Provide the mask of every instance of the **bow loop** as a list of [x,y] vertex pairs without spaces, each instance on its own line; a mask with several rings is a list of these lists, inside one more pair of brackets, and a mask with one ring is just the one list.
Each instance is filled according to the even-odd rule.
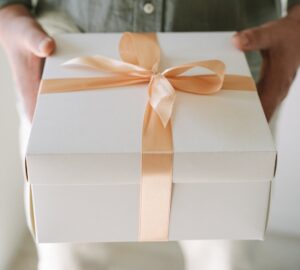
[[143,67],[144,68],[155,73],[159,70],[158,69],[160,58],[160,50],[157,39],[155,33],[131,33],[127,32],[122,35],[119,46],[119,50],[121,58],[124,62],[126,62]]
[[108,73],[123,74],[142,77],[143,76],[150,76],[151,72],[141,66],[136,65],[131,63],[118,60],[111,58],[106,57],[99,55],[95,55],[91,56],[84,56],[71,59],[61,64],[66,67],[77,68],[88,70],[92,70],[104,72]]
[[[167,69],[162,74],[168,79],[175,89],[186,92],[197,94],[211,94],[219,91],[222,87],[224,80],[225,69],[225,65],[222,61],[218,60],[210,60],[206,61],[199,61],[181,65],[177,66]],[[209,70],[212,74],[186,75],[181,75],[195,68],[203,68]]]

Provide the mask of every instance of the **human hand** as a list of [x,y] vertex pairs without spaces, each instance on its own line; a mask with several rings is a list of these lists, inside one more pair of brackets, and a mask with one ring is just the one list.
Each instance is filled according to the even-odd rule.
[[261,77],[257,85],[259,95],[267,120],[269,121],[276,108],[286,96],[295,77],[297,70],[300,65],[300,5],[295,5],[290,8],[287,16],[278,20],[269,22],[261,26],[244,30],[234,35],[232,40],[234,45],[239,49],[245,51],[260,50],[263,58]]
[[25,112],[31,122],[33,116],[44,60],[44,58],[50,55],[54,51],[55,47],[54,40],[49,37],[35,19],[31,15],[25,6],[19,4],[6,6],[0,9],[0,41],[7,55],[12,70],[13,76],[16,86],[19,91],[24,106]]

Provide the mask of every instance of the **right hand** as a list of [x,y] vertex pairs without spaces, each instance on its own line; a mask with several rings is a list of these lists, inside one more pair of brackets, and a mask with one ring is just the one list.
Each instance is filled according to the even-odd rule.
[[32,121],[34,111],[44,62],[44,58],[50,55],[55,50],[55,43],[53,39],[49,37],[35,19],[31,15],[27,8],[19,4],[14,5],[9,5],[0,9],[0,41],[7,55],[12,70],[13,76],[16,86],[19,91],[24,106],[25,112],[30,121]]

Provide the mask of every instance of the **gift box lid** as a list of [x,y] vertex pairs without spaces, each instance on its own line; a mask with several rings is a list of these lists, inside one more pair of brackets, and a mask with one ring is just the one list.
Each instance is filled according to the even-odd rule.
[[[142,125],[144,112],[147,100],[147,84],[131,86],[74,92],[39,95],[26,156],[29,181],[34,184],[129,184],[138,183],[140,179]],[[177,91],[174,112],[172,119],[173,128],[174,160],[173,182],[234,181],[271,181],[273,177],[276,157],[276,153],[267,121],[266,120],[256,91],[223,90],[213,95],[195,95]],[[161,49],[161,70],[168,67],[198,60],[221,59],[226,65],[226,73],[251,76],[244,54],[233,47],[230,40],[233,32],[207,33],[159,33],[158,38]],[[118,46],[121,34],[115,33],[95,34],[62,34],[55,37],[57,48],[54,54],[46,59],[42,79],[59,78],[104,76],[98,72],[69,69],[60,64],[74,57],[98,54],[119,59]]]

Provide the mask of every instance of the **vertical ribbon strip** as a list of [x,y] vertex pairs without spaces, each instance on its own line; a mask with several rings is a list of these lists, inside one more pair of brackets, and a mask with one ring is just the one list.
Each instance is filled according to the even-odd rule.
[[[142,166],[140,192],[139,237],[140,241],[157,241],[168,240],[169,222],[171,204],[173,161],[173,148],[171,118],[176,95],[175,90],[195,94],[214,94],[222,89],[251,91],[256,90],[252,77],[236,75],[226,75],[224,62],[217,60],[198,61],[169,68],[162,72],[158,72],[160,57],[160,50],[155,33],[124,33],[119,44],[119,50],[122,61],[98,55],[75,58],[63,63],[68,67],[78,67],[88,70],[96,70],[113,74],[109,76],[101,77],[50,79],[42,80],[40,88],[40,94],[90,90],[144,83],[148,83],[148,93],[149,97],[144,116],[142,139]],[[199,67],[208,70],[208,74],[184,75],[187,71]]]

